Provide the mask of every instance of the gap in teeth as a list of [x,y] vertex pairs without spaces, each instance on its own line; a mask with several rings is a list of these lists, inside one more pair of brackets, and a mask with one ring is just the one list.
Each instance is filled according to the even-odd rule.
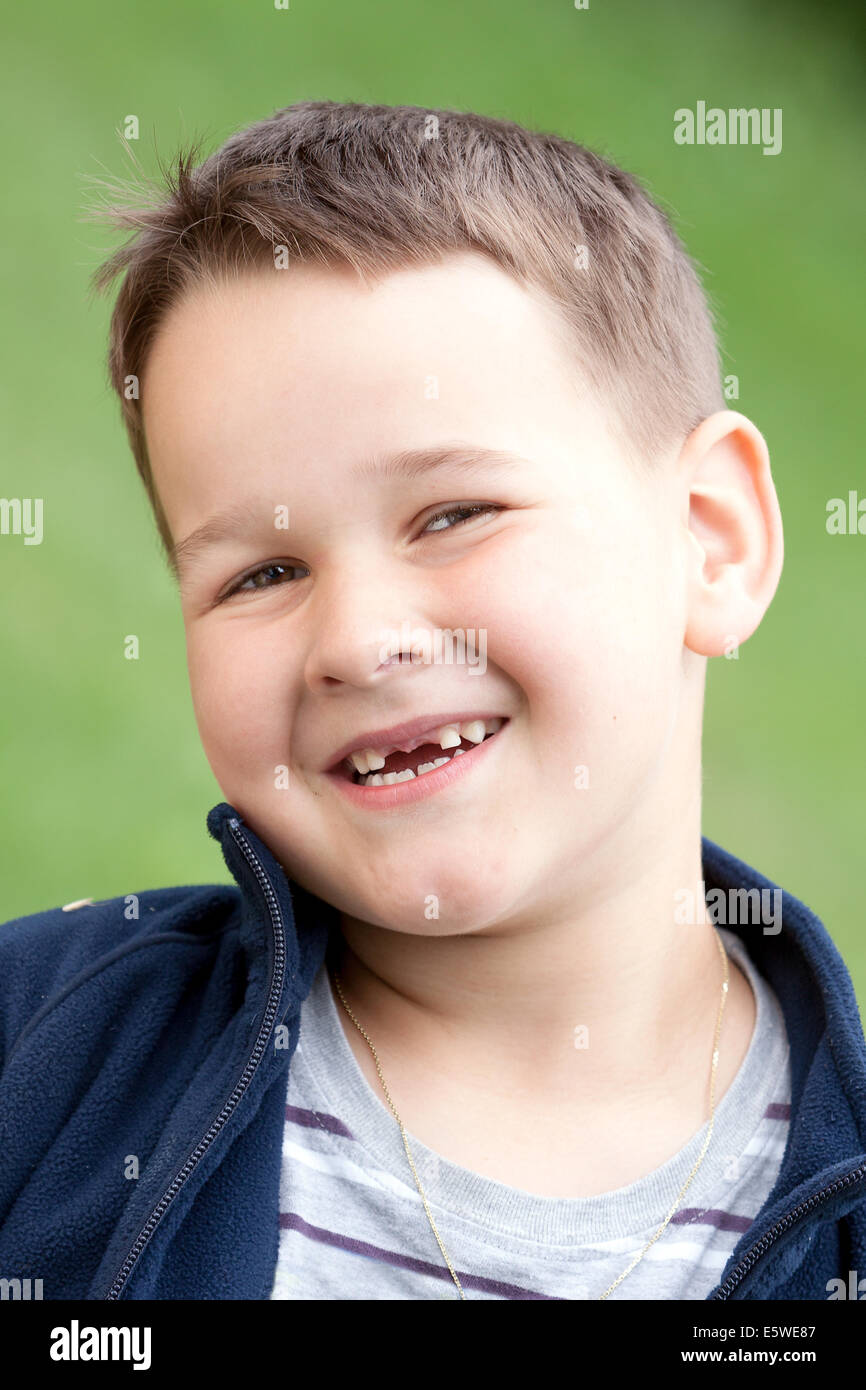
[[[452,749],[431,760],[420,763],[415,771],[409,768],[404,769],[398,772],[375,772],[368,774],[356,774],[356,779],[359,784],[373,786],[388,785],[422,776],[449,761],[455,756],[465,753],[468,749],[462,745]],[[469,743],[469,747],[475,746]]]
[[[357,785],[371,786],[388,785],[398,782],[410,780],[434,770],[455,756],[461,755],[481,742],[485,741],[496,733],[504,721],[499,719],[487,722],[494,726],[485,731],[482,739],[473,740],[463,737],[459,746],[443,751],[441,755],[430,760],[420,763],[415,771],[409,768],[396,772],[383,773],[379,771],[363,774],[354,769],[353,779]],[[473,728],[474,734],[481,731]],[[482,721],[471,721],[474,725]]]
[[[499,731],[505,721],[500,716],[485,720],[476,719],[442,725],[417,739],[406,748],[384,746],[378,750],[372,748],[358,749],[347,757],[346,763],[353,781],[362,781],[370,774],[381,773],[389,757],[396,753],[408,753],[428,742],[433,747],[437,742],[444,752],[451,756],[450,750],[463,751],[483,741],[492,734]],[[384,780],[389,774],[382,774]]]

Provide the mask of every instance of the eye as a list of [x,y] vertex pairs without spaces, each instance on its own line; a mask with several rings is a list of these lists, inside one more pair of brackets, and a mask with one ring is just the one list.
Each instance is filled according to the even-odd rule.
[[252,593],[256,590],[269,589],[288,581],[285,577],[293,571],[309,572],[304,566],[275,562],[270,562],[244,575],[230,587],[217,602],[226,600],[240,592]]
[[[216,603],[221,603],[240,593],[252,593],[258,590],[266,590],[291,581],[291,571],[298,571],[304,574],[310,574],[306,566],[276,562],[270,562],[244,575],[219,597]],[[498,513],[504,509],[494,504],[471,504],[442,509],[429,519],[421,534],[425,534],[431,528],[440,531],[453,529],[467,523],[473,516]],[[451,519],[458,518],[453,525],[434,525]]]
[[[455,525],[459,526],[464,524],[474,515],[499,512],[503,509],[493,504],[472,504],[444,509],[432,516],[428,521],[421,534],[425,534],[434,523],[453,517],[459,518]],[[455,529],[455,526],[437,526],[436,530],[444,530]]]

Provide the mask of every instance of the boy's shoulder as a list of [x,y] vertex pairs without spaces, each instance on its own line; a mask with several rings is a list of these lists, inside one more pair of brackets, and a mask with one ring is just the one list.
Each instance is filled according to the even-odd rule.
[[236,920],[240,895],[235,885],[214,883],[154,889],[97,900],[84,898],[0,923],[0,1024],[3,1033],[0,1061],[28,1021],[87,980],[142,951],[179,941],[202,945],[225,933]]
[[[211,931],[225,926],[239,900],[239,891],[234,884],[212,883],[159,888],[102,899],[84,898],[8,920],[0,925],[0,952],[39,957],[53,946],[65,960],[100,946],[109,949],[114,945],[143,944],[145,939],[167,932]],[[51,959],[45,958],[45,965],[50,967]]]

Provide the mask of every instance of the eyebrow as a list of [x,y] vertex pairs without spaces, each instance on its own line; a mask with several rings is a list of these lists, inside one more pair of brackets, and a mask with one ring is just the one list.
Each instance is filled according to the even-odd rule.
[[[382,478],[389,479],[402,477],[410,480],[446,468],[459,466],[462,472],[471,475],[483,471],[487,473],[509,473],[528,466],[529,460],[508,450],[459,443],[423,447],[395,452],[386,456],[375,456],[359,464],[354,471],[355,476],[365,479]],[[236,504],[210,517],[181,541],[172,546],[168,554],[168,561],[175,578],[179,578],[182,570],[208,549],[261,525],[262,505],[247,502]]]

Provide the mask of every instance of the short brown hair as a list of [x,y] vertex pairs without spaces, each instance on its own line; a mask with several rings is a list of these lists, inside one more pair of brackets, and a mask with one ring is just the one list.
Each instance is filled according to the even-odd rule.
[[257,266],[275,266],[275,247],[288,248],[289,260],[354,267],[362,277],[439,261],[451,251],[474,250],[487,254],[509,274],[541,290],[560,309],[578,370],[606,399],[617,433],[641,461],[648,462],[723,405],[719,354],[710,310],[695,267],[669,220],[634,178],[581,145],[554,134],[534,132],[508,120],[457,111],[330,101],[300,101],[236,133],[199,165],[197,140],[162,171],[166,184],[131,204],[122,197],[101,206],[95,216],[136,234],[92,275],[92,290],[105,291],[121,271],[126,272],[111,318],[108,368],[110,383],[120,399],[130,444],[168,554],[173,541],[152,480],[138,396],[125,390],[128,378],[141,379],[149,348],[162,318],[188,287]]

